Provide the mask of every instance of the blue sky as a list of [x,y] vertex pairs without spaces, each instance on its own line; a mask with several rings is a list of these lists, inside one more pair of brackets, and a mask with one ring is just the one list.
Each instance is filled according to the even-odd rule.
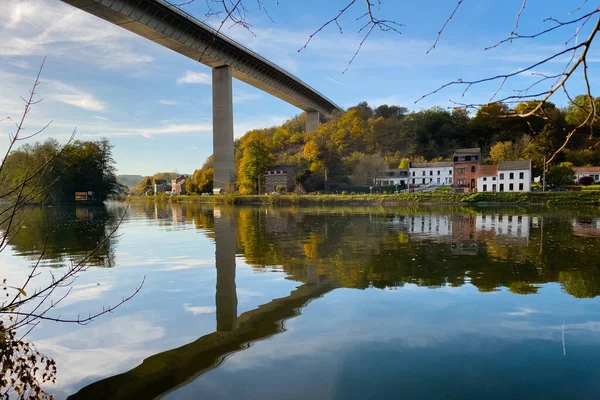
[[[51,136],[63,142],[76,126],[80,140],[109,137],[115,146],[114,153],[119,173],[148,175],[158,171],[194,172],[212,152],[210,68],[56,0],[1,0],[0,6],[0,118],[19,116],[22,106],[19,96],[26,95],[43,56],[47,60],[39,93],[45,100],[29,115],[29,132],[51,120],[53,124],[40,139]],[[335,14],[344,1],[290,0],[263,0],[273,21],[255,7],[256,1],[247,0],[253,34],[239,27],[225,28],[224,32],[299,77],[344,108],[366,100],[370,105],[395,104],[415,110],[436,105],[451,107],[450,99],[463,102],[486,102],[497,89],[497,84],[472,87],[463,98],[461,88],[450,88],[415,104],[416,99],[449,81],[474,79],[515,71],[564,48],[564,42],[575,33],[575,25],[541,39],[516,42],[486,51],[482,50],[506,37],[513,27],[523,0],[465,0],[434,51],[426,55],[440,28],[456,4],[455,0],[383,1],[380,16],[405,24],[400,35],[393,32],[373,32],[346,74],[342,74],[362,38],[356,33],[360,25],[355,19],[365,10],[361,1],[341,21],[343,35],[333,25],[317,35],[305,50],[298,52],[311,33]],[[300,112],[297,108],[239,81],[234,81],[234,120],[236,138],[250,129],[276,125]],[[526,34],[551,26],[542,19],[551,16],[565,21],[582,0],[529,0],[521,18],[519,33]],[[505,85],[500,95],[535,83],[536,76],[525,76]],[[534,70],[542,74],[559,73],[564,68],[566,57]],[[590,74],[593,87],[597,86],[598,52],[592,47],[590,54]],[[206,13],[206,2],[199,0],[183,9],[201,19]],[[8,146],[7,133],[13,131],[13,125],[6,121],[0,123],[0,151]],[[573,93],[583,92],[583,84],[578,74],[569,86]],[[559,105],[566,105],[564,94],[553,99]],[[593,20],[582,30],[582,37],[587,36]],[[593,9],[594,5],[586,5],[576,16]]]

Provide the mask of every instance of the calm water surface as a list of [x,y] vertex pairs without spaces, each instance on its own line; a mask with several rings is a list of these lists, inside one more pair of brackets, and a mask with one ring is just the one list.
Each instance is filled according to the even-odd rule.
[[[40,351],[56,358],[59,369],[59,384],[49,389],[59,398],[88,399],[363,399],[387,398],[502,399],[600,399],[600,243],[600,215],[595,210],[433,207],[427,208],[237,208],[145,204],[131,207],[117,232],[87,272],[79,276],[69,297],[53,313],[72,317],[98,311],[130,294],[146,277],[142,291],[119,309],[85,326],[44,323],[29,335]],[[70,262],[78,260],[116,227],[124,207],[114,204],[104,208],[27,208],[23,227],[9,251],[0,254],[4,276],[16,283],[27,274],[48,238],[39,285],[51,272],[58,273]]]

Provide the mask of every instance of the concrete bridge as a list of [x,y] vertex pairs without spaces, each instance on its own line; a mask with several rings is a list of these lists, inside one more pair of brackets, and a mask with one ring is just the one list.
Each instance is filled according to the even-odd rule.
[[148,357],[138,366],[124,373],[90,384],[68,398],[72,400],[83,399],[87,400],[102,399],[146,399],[157,398],[191,381],[206,372],[221,365],[229,354],[247,349],[251,343],[267,338],[285,331],[283,322],[300,315],[300,310],[313,300],[335,289],[335,287],[327,282],[320,281],[315,268],[308,266],[306,282],[285,297],[275,299],[266,304],[237,316],[237,299],[235,279],[236,231],[235,219],[225,210],[221,213],[215,213],[215,255],[217,279],[216,288],[216,331],[201,337],[189,344]]
[[155,42],[212,68],[213,116],[214,191],[218,192],[225,190],[235,183],[233,133],[233,113],[232,76],[277,97],[297,107],[306,112],[306,132],[315,130],[322,118],[342,109],[329,99],[296,77],[176,7],[163,0],[62,0],[62,1]]

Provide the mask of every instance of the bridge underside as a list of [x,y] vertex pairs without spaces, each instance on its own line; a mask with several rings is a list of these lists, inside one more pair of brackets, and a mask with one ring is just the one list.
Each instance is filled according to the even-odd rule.
[[[233,167],[233,108],[231,92],[231,78],[233,77],[294,105],[307,113],[307,131],[315,130],[322,116],[328,117],[341,109],[336,104],[291,74],[179,9],[162,0],[61,0],[80,9],[121,27],[212,68],[213,72],[213,125],[215,164],[215,189],[219,191],[226,190],[234,184]],[[218,157],[222,158],[222,162],[217,162]],[[221,90],[227,91],[219,96]],[[220,84],[215,87],[215,80]]]

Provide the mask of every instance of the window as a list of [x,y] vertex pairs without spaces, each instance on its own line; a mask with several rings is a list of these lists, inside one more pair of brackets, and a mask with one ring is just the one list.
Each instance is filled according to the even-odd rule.
[[512,223],[513,217],[512,216],[508,216],[508,222],[511,223]]
[[422,171],[422,175],[425,176],[426,174],[426,172],[424,171]]
[[449,172],[449,175],[452,175],[452,170],[447,171]]
[[498,191],[503,192],[504,192],[504,184],[500,184],[500,190]]
[[466,173],[465,172],[465,168],[463,166],[462,168],[458,168],[457,173],[462,174]]
[[514,189],[514,185],[515,184],[511,183],[509,185],[509,191],[513,191]]
[[415,179],[412,179],[412,183],[415,184]]
[[496,181],[496,177],[495,176],[491,178],[493,179],[491,180]]
[[[412,175],[414,178],[415,174],[415,171],[412,171]],[[413,183],[414,183],[414,182],[413,181]]]
[[517,222],[520,223],[522,222],[522,216],[518,216],[517,218]]
[[439,169],[437,172],[437,175],[440,175],[441,173],[441,172]]
[[487,177],[483,177],[483,181],[487,181]]
[[452,178],[448,178],[448,183],[452,184]]
[[440,184],[440,179],[438,176],[437,181],[437,183]]
[[594,180],[597,181],[599,180],[600,176],[598,175],[594,175]]
[[487,186],[485,183],[483,186],[483,191],[486,192],[487,190]]
[[422,181],[423,184],[427,183],[426,182],[426,178],[423,178]]
[[503,217],[501,214],[498,219],[499,222],[503,222]]
[[458,184],[462,186],[463,185],[465,184],[465,180],[463,179],[459,179],[458,182]]
[[519,179],[524,179],[524,172],[520,172],[519,175]]
[[524,186],[523,183],[519,183],[519,191],[523,191],[524,190]]
[[498,185],[494,184],[492,186],[492,191],[495,192],[496,192],[497,188],[497,186]]
[[514,179],[514,173],[510,173],[509,175],[509,179],[512,179],[510,180]]
[[[504,180],[504,173],[500,173],[499,179],[502,180]],[[502,185],[501,186],[502,188]]]
[[433,174],[433,170],[430,170],[430,176],[434,175]]
[[475,166],[471,166],[471,171],[473,174],[476,170],[476,167]]

